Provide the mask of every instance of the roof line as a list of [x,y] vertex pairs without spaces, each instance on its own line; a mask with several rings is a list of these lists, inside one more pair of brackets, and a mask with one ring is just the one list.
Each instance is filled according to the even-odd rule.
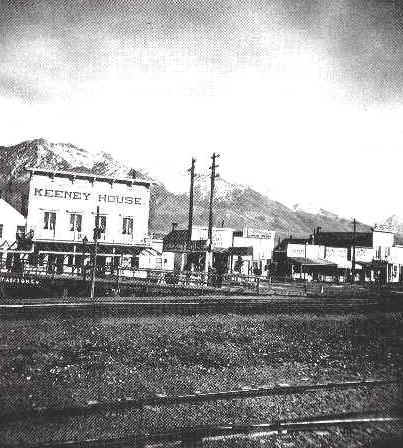
[[149,186],[154,182],[145,180],[133,178],[123,177],[118,177],[89,173],[64,170],[54,170],[42,168],[30,167],[25,167],[25,170],[32,173],[45,174],[53,176],[68,177],[72,177],[97,180],[106,180],[106,181],[136,184]]

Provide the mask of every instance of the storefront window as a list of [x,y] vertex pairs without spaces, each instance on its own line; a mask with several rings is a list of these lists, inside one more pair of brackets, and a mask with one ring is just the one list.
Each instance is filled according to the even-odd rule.
[[133,235],[133,218],[131,217],[124,217],[123,219],[123,223],[122,234],[127,235]]
[[55,230],[56,224],[56,213],[54,212],[45,212],[44,215],[44,229],[47,230]]

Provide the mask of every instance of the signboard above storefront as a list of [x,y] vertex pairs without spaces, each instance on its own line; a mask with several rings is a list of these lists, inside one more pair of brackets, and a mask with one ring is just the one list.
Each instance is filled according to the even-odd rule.
[[275,232],[273,231],[259,229],[255,229],[247,227],[246,226],[243,230],[243,237],[251,238],[264,239],[274,239],[275,235]]
[[375,224],[374,229],[374,231],[379,232],[393,233],[397,233],[397,229],[396,226],[387,224]]

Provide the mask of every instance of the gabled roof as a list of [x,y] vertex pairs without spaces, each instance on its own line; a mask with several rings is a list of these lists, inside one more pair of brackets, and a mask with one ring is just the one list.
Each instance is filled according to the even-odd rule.
[[[16,209],[9,203],[3,199],[1,197],[0,199],[0,216],[5,215],[12,213],[16,218],[20,218],[22,222],[23,221],[25,220],[25,217]],[[1,217],[0,220],[1,222]]]

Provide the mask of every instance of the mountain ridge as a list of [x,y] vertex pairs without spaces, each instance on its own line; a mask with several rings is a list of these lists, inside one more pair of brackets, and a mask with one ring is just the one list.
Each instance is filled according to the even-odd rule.
[[[161,233],[168,232],[173,221],[185,227],[188,219],[188,193],[171,193],[164,184],[146,174],[144,170],[129,165],[116,159],[109,153],[102,151],[93,153],[69,143],[55,143],[40,139],[28,140],[12,146],[0,146],[0,189],[6,193],[7,200],[17,208],[23,210],[27,197],[27,181],[30,175],[24,170],[27,166],[57,170],[84,171],[90,173],[123,177],[134,176],[152,181],[150,207],[150,231]],[[216,190],[214,210],[215,220],[214,225],[240,228],[246,226],[274,230],[283,237],[288,235],[299,236],[310,234],[317,225],[328,231],[350,231],[352,226],[351,222],[321,208],[319,213],[310,213],[298,207],[291,208],[258,192],[249,186],[229,182],[219,177],[216,182]],[[195,180],[194,223],[205,225],[208,221],[209,185],[209,176],[198,175]],[[370,226],[360,223],[357,230],[369,230]]]

